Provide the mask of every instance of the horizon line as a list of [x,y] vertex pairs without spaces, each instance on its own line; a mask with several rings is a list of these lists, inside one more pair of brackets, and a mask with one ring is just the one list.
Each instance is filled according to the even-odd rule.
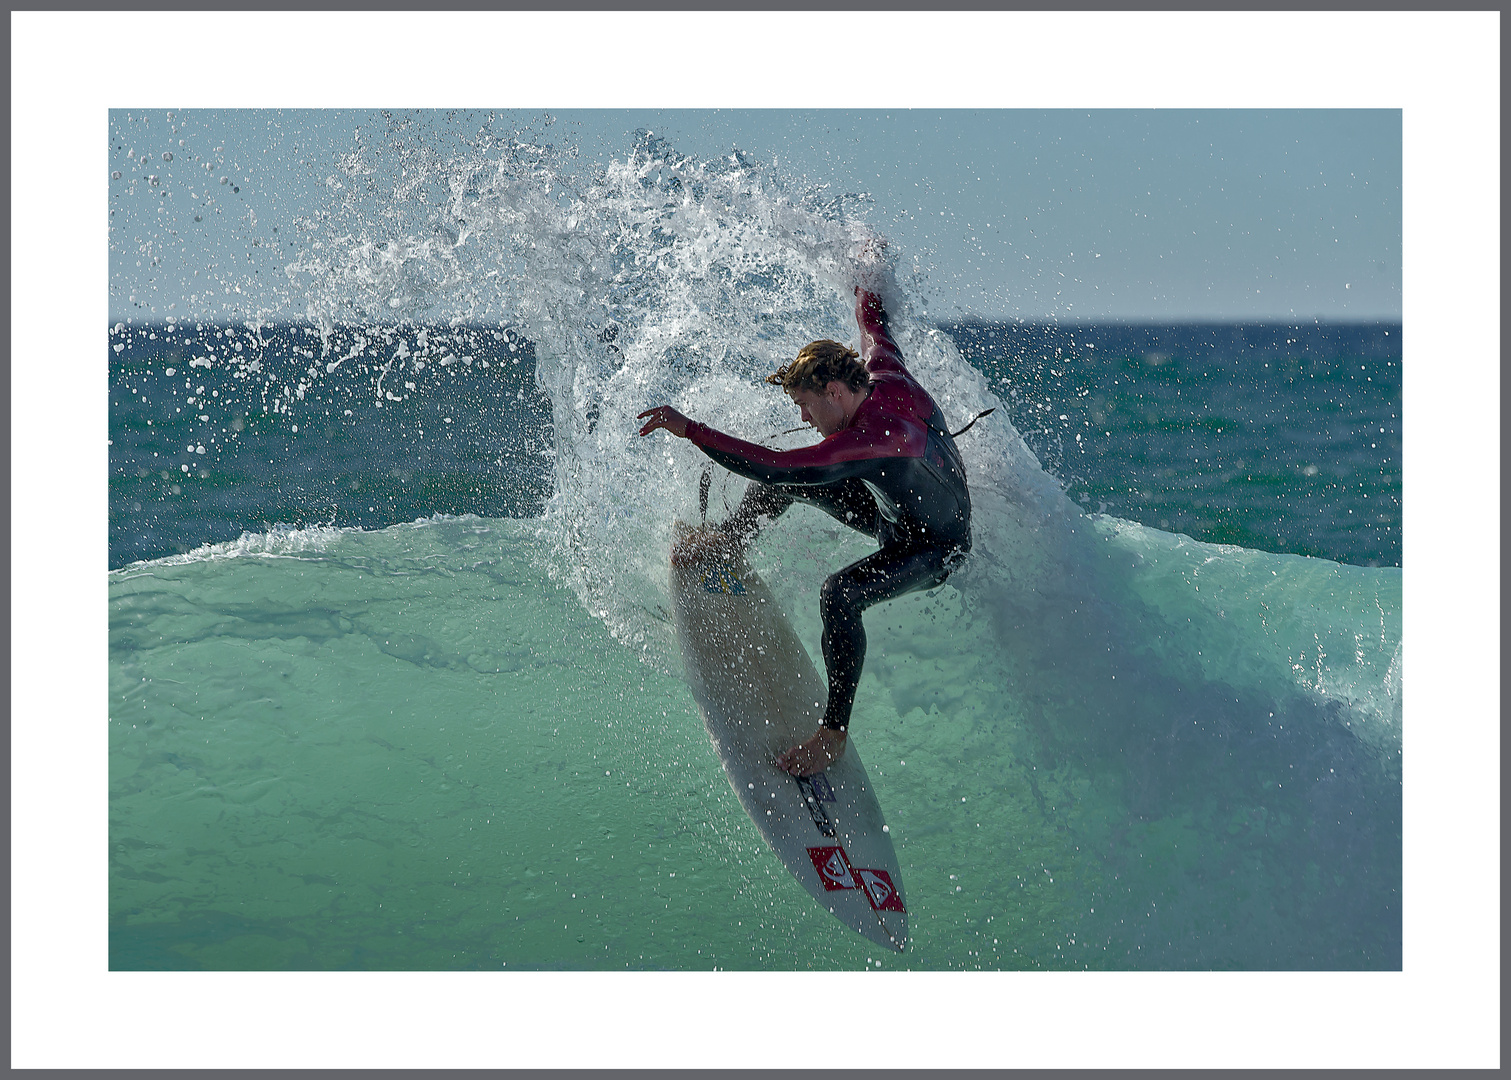
[[[1137,327],[1268,325],[1285,326],[1321,325],[1403,325],[1401,315],[1332,315],[1278,316],[1260,315],[1227,317],[1207,315],[1168,316],[990,316],[964,314],[945,318],[928,318],[921,321],[940,327],[949,325],[1114,326]],[[302,316],[264,320],[232,315],[220,320],[204,317],[170,316],[146,318],[135,316],[111,316],[107,320],[112,330],[118,324],[183,328],[189,324],[230,325],[242,326],[254,320],[263,326],[303,326],[319,329]],[[399,320],[370,320],[337,324],[348,327],[396,327],[406,325],[453,328],[518,330],[519,324],[502,322],[403,319]]]

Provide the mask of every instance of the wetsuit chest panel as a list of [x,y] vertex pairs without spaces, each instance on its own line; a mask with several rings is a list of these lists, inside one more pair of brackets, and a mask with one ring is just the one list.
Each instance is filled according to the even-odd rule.
[[829,438],[836,443],[836,451],[854,460],[873,458],[922,457],[927,448],[928,430],[926,423],[903,414],[901,410],[887,407],[896,402],[874,391],[857,410],[848,429]]

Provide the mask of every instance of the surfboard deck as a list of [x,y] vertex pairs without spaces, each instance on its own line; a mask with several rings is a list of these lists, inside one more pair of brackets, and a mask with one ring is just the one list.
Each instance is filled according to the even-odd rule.
[[681,558],[696,529],[676,521],[670,579],[676,630],[691,690],[733,790],[771,849],[817,902],[841,922],[878,944],[901,952],[907,941],[907,914],[900,869],[879,803],[853,739],[842,758],[819,774],[798,780],[774,765],[776,755],[811,736],[821,720],[827,690],[804,647],[763,580],[741,555],[726,548]]

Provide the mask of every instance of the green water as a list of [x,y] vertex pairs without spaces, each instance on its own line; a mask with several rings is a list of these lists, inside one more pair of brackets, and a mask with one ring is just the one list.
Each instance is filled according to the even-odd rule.
[[[522,526],[490,521],[339,535],[324,550],[141,567],[113,576],[110,753],[112,968],[855,968],[886,959],[823,912],[772,857],[729,790],[685,684],[635,659],[567,592],[540,582]],[[870,730],[860,743],[899,841],[916,939],[909,960],[950,966],[1036,964],[1060,960],[1074,877],[1050,834],[1033,826],[1032,797],[1022,775],[987,784],[995,757],[962,718],[902,723],[875,689],[860,702]],[[984,835],[1001,856],[991,874],[964,872]],[[942,781],[940,757],[979,763]],[[948,655],[921,661],[947,677]]]
[[[730,791],[676,663],[666,613],[649,600],[646,642],[620,642],[540,558],[539,523],[468,518],[363,531],[287,531],[113,573],[110,580],[110,952],[112,969],[679,969],[1391,967],[1399,957],[1399,798],[1398,738],[1362,697],[1347,709],[1296,702],[1319,691],[1285,662],[1321,628],[1391,620],[1354,655],[1316,660],[1335,698],[1347,680],[1387,684],[1399,641],[1399,573],[1195,545],[1151,531],[1103,526],[1096,541],[1142,556],[1119,588],[1158,599],[1139,624],[1160,646],[1100,657],[1085,641],[1019,648],[971,581],[894,601],[867,617],[871,648],[857,703],[856,740],[892,829],[908,899],[911,940],[903,956],[887,957],[825,913],[771,855]],[[816,594],[824,563],[848,557],[825,546],[816,513],[774,540],[755,559],[811,652],[817,652]],[[1266,625],[1224,610],[1257,595]],[[1349,727],[1369,722],[1383,751]],[[1179,625],[1208,649],[1183,648]]]

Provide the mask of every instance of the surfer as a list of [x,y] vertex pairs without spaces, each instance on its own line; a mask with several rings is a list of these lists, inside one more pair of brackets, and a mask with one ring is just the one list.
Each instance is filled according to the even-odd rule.
[[726,543],[743,549],[761,529],[799,500],[817,507],[843,523],[879,541],[880,549],[828,577],[821,590],[822,646],[829,688],[822,724],[811,738],[777,756],[777,765],[796,777],[816,773],[841,757],[866,650],[862,613],[876,603],[941,584],[970,546],[970,503],[962,461],[939,407],[904,366],[879,296],[857,285],[855,314],[861,333],[861,354],[829,339],[812,342],[765,381],[782,387],[799,409],[801,417],[824,437],[820,444],[784,452],[741,440],[690,419],[669,405],[641,413],[643,437],[660,428],[696,443],[714,462],[752,480],[736,510],[722,525],[679,554],[683,559]]

